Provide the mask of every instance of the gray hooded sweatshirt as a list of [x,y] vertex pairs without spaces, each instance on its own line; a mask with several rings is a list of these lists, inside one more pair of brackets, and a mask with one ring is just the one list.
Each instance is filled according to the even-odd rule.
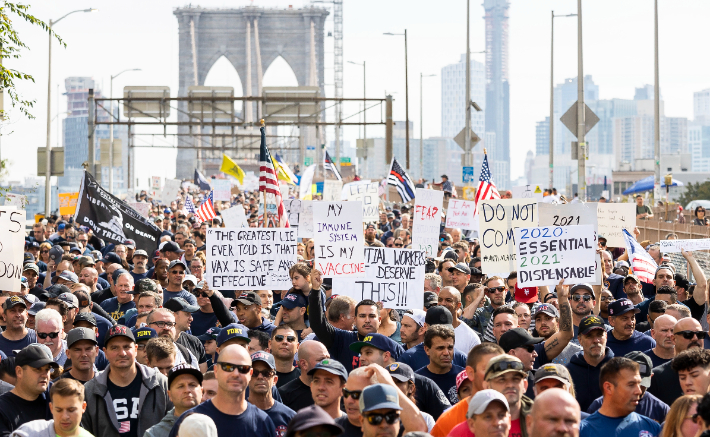
[[11,437],[56,437],[53,420],[33,420],[22,425],[14,431],[12,432]]

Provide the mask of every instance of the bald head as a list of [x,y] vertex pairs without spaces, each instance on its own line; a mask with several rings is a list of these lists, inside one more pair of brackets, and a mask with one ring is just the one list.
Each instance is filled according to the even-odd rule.
[[654,322],[654,328],[659,329],[664,329],[669,327],[672,328],[678,323],[677,319],[671,315],[664,314],[656,318]]
[[698,321],[691,317],[680,319],[674,326],[673,330],[675,341],[675,348],[676,354],[695,347],[703,349],[704,345],[703,339],[699,339],[697,335],[692,335],[690,339],[686,338],[683,334],[687,334],[689,332],[695,332],[702,331],[702,327]]
[[702,328],[699,322],[695,319],[691,317],[692,318],[684,318],[678,321],[677,322],[674,327],[674,334],[679,332],[688,330],[693,331],[701,331]]
[[321,342],[313,340],[306,340],[300,344],[298,351],[298,363],[302,376],[306,374],[311,369],[319,362],[330,357],[329,352]]
[[247,349],[241,345],[231,344],[220,350],[219,357],[219,361],[228,362],[232,364],[241,365],[252,365],[252,361]]
[[559,388],[550,388],[536,396],[530,413],[526,418],[526,422],[528,429],[528,433],[530,437],[546,437],[552,435],[562,435],[579,436],[580,412],[580,408],[578,403],[571,394],[564,390]]

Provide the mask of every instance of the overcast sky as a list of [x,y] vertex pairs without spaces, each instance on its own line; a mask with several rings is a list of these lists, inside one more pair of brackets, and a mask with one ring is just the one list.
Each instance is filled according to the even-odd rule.
[[[362,68],[346,62],[366,60],[368,97],[382,97],[387,91],[395,96],[394,117],[403,121],[405,88],[403,42],[401,37],[383,36],[382,32],[400,32],[408,28],[410,117],[415,123],[415,138],[419,131],[419,73],[438,75],[424,81],[424,137],[440,136],[440,68],[458,61],[465,50],[466,4],[463,0],[428,1],[402,0],[346,0],[344,7],[344,97],[362,97]],[[55,19],[73,10],[94,7],[100,11],[90,14],[74,14],[57,25],[56,30],[67,43],[66,49],[54,44],[52,71],[52,118],[57,114],[57,83],[64,93],[64,79],[69,76],[93,76],[108,96],[109,76],[127,68],[139,68],[143,71],[127,73],[114,81],[114,95],[120,94],[125,85],[168,85],[176,96],[178,81],[177,20],[171,12],[186,3],[171,1],[135,1],[107,2],[37,0],[32,2],[31,13],[44,20]],[[584,69],[600,87],[600,98],[633,98],[635,87],[653,83],[653,0],[585,0],[584,5]],[[513,0],[509,10],[512,180],[522,175],[526,151],[535,149],[535,123],[549,114],[550,10],[560,14],[575,13],[577,8],[575,0]],[[706,30],[710,7],[708,0],[660,1],[660,27],[661,85],[667,115],[691,117],[693,92],[710,87],[710,59],[706,55],[709,36]],[[4,127],[0,153],[11,160],[10,177],[13,181],[36,174],[35,147],[46,145],[47,57],[47,34],[16,19],[14,23],[28,47],[20,60],[7,61],[6,66],[34,75],[35,82],[18,82],[21,97],[36,100],[33,120],[23,119],[18,112],[13,112],[11,125]],[[577,74],[577,18],[556,19],[556,83]],[[137,148],[137,174],[175,176],[174,151]],[[222,1],[195,2],[203,7],[240,7],[248,5],[281,8],[309,4],[300,0]],[[471,2],[471,51],[485,49],[482,0]],[[264,85],[292,85],[295,80],[292,72],[282,66],[266,71]],[[220,64],[209,74],[209,85],[237,85],[222,81],[236,80],[236,74]],[[326,91],[332,92],[333,75],[332,62],[333,38],[326,38]],[[344,130],[345,141],[357,138],[357,127]],[[367,137],[384,136],[384,128],[370,128]],[[56,119],[51,131],[53,147],[58,142]],[[65,99],[59,96],[59,112],[67,111]],[[356,111],[355,106],[345,108],[344,117]],[[332,14],[326,24],[327,31],[332,30]],[[481,62],[485,55],[472,55]]]

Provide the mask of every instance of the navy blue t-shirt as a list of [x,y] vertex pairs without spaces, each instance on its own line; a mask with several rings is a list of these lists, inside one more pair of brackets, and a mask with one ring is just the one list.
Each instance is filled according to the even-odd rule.
[[287,428],[289,422],[297,413],[280,402],[275,401],[273,407],[264,411],[271,419],[276,429],[276,437],[285,437]]
[[197,305],[196,299],[194,295],[185,290],[181,290],[177,292],[166,291],[168,290],[164,288],[163,293],[163,305],[172,298],[183,297],[186,301],[192,305]]
[[245,411],[239,415],[231,415],[220,412],[212,403],[211,399],[189,410],[180,417],[175,423],[168,437],[177,437],[179,428],[187,413],[191,412],[205,414],[213,420],[217,430],[217,435],[222,436],[245,436],[276,437],[276,430],[273,422],[267,414],[249,402]]
[[579,432],[579,437],[618,436],[632,436],[655,437],[659,436],[661,432],[661,425],[649,418],[634,412],[624,417],[613,418],[602,415],[598,411],[581,421]]
[[104,348],[104,340],[106,332],[110,329],[113,325],[110,320],[96,313],[92,313],[97,323],[98,334],[97,341],[100,348]]
[[[639,402],[635,410],[636,413],[654,420],[662,424],[666,419],[667,414],[669,413],[670,407],[665,403],[652,394],[646,391]],[[597,411],[602,406],[603,396],[594,400],[587,410],[587,412],[591,414]]]
[[536,369],[550,362],[547,356],[545,349],[545,341],[540,342],[536,344],[535,343],[534,348],[538,355],[537,356],[533,364],[533,368]]
[[192,335],[199,336],[205,333],[209,328],[214,327],[219,325],[218,319],[214,312],[212,313],[206,313],[200,310],[192,313],[193,319],[190,328]]
[[652,349],[650,349],[643,352],[643,353],[651,358],[652,362],[654,368],[662,365],[671,360],[672,359],[664,359],[659,357],[654,353]]
[[657,347],[654,339],[639,332],[634,330],[633,334],[629,339],[623,340],[617,340],[614,336],[613,332],[608,332],[607,339],[607,347],[613,351],[615,356],[624,356],[628,353],[634,351],[643,351]]
[[459,401],[456,386],[456,377],[460,372],[464,370],[464,367],[453,365],[450,371],[444,374],[437,374],[430,371],[426,366],[418,369],[415,373],[429,378],[434,381],[448,399],[451,404],[454,405]]
[[0,351],[4,353],[8,357],[14,357],[15,355],[13,351],[16,350],[20,350],[29,345],[37,342],[37,338],[36,333],[33,329],[28,329],[27,335],[23,338],[19,340],[9,340],[5,338],[1,333],[0,336]]
[[144,273],[134,273],[133,271],[129,271],[130,274],[133,278],[135,283],[136,283],[140,280],[145,278],[149,278],[149,273],[151,273],[147,271]]
[[[430,361],[424,349],[424,343],[421,343],[413,347],[402,353],[397,361],[407,364],[413,369],[420,369],[427,366]],[[465,368],[467,356],[457,349],[454,349],[454,354],[453,365],[463,367]]]
[[109,282],[105,279],[101,277],[99,277],[97,281],[97,290],[102,290],[110,288],[110,286]]
[[117,321],[124,316],[126,311],[136,307],[135,302],[131,300],[131,301],[121,304],[118,303],[117,296],[104,301],[99,305],[110,315],[113,320]]

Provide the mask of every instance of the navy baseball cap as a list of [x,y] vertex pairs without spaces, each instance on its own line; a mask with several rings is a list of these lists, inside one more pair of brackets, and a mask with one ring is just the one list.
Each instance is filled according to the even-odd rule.
[[350,344],[349,347],[352,352],[359,353],[364,346],[371,346],[385,352],[389,352],[394,360],[398,359],[397,348],[397,344],[387,336],[377,333],[373,333],[365,336],[362,341],[355,342]]
[[399,404],[397,388],[386,384],[375,384],[364,388],[360,395],[359,404],[359,408],[361,413],[367,412],[380,409],[385,409],[402,410]]
[[302,295],[298,294],[289,293],[283,298],[281,302],[283,307],[289,310],[291,310],[297,307],[307,307],[307,303],[305,299]]
[[595,329],[600,329],[606,332],[603,319],[598,316],[590,315],[583,318],[580,322],[578,331],[580,335],[585,335]]
[[106,253],[101,261],[105,264],[111,264],[113,263],[122,264],[122,261],[119,255],[118,255],[114,252],[109,252],[107,253]]
[[316,371],[321,370],[326,371],[334,375],[341,377],[346,382],[348,378],[348,372],[344,367],[339,361],[327,358],[316,364],[316,366],[307,373],[309,376],[313,376]]
[[619,316],[628,312],[633,311],[636,315],[642,311],[635,307],[633,303],[629,299],[623,298],[609,303],[608,308],[608,312],[609,316]]
[[95,317],[92,313],[88,313],[80,312],[74,317],[74,325],[75,325],[80,322],[84,321],[89,323],[94,326],[97,327],[97,322]]
[[336,436],[343,433],[343,429],[340,425],[336,424],[332,417],[324,410],[320,407],[316,405],[313,405],[300,409],[290,421],[286,430],[285,437],[293,437],[298,431],[304,431],[317,426],[322,426],[327,428],[331,433],[331,435]]
[[155,329],[147,327],[141,327],[135,331],[135,336],[136,342],[146,341],[158,337],[157,331]]
[[258,351],[251,355],[251,359],[253,363],[257,361],[261,361],[265,363],[273,370],[275,369],[275,360],[272,354],[262,351]]
[[230,340],[235,339],[243,339],[249,344],[250,340],[247,334],[248,328],[241,324],[236,323],[232,323],[224,327],[218,335],[216,340],[218,347]]
[[214,340],[216,341],[218,336],[222,329],[223,328],[217,327],[211,327],[203,334],[197,337],[203,344],[207,342],[207,341]]
[[400,362],[396,362],[387,366],[386,368],[390,373],[393,378],[400,382],[414,381],[415,378],[413,369],[408,365]]

